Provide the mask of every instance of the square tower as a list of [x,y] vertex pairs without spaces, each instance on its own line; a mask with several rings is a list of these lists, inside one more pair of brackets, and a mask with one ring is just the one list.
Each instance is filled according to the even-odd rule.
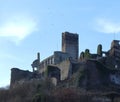
[[69,54],[72,58],[72,59],[77,60],[78,60],[79,46],[79,39],[78,34],[74,33],[76,34],[73,33],[65,32],[63,33],[62,34],[62,52],[65,52]]

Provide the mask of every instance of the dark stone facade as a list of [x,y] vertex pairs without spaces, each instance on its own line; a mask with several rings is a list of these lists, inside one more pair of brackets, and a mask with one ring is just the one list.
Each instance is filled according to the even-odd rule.
[[26,70],[21,70],[17,68],[12,68],[11,71],[11,80],[10,85],[11,87],[19,82],[21,82],[22,80],[23,83],[27,81],[31,81],[29,80],[33,79],[41,78],[41,75],[35,72],[31,72],[27,70],[25,71]]
[[61,75],[61,70],[56,66],[48,66],[47,69],[47,75],[50,79],[50,76],[52,79],[52,77],[56,78],[59,83],[60,80],[60,75],[61,77],[60,73]]

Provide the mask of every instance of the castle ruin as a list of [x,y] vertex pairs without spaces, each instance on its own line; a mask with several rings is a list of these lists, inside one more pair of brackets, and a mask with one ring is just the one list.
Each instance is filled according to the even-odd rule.
[[[38,52],[37,56],[38,56],[36,60],[32,62],[34,63],[30,64],[32,65],[33,71],[38,71],[41,75],[41,77],[44,77],[44,74],[48,65],[55,66],[60,66],[63,67],[58,69],[60,69],[64,68],[63,71],[65,68],[66,64],[64,67],[64,65],[62,66],[63,62],[72,61],[76,61],[76,62],[78,61],[79,47],[78,45],[79,41],[78,34],[71,33],[67,32],[63,32],[65,33],[62,33],[62,51],[54,51],[53,55],[52,55],[49,57],[40,62],[40,58],[39,55],[40,55]],[[68,70],[67,68],[66,70]],[[64,79],[63,77],[62,79]],[[68,75],[68,72],[67,73]]]
[[[100,43],[97,48],[97,53],[95,54],[90,53],[89,49],[87,49],[81,53],[79,58],[79,35],[75,33],[64,32],[63,34],[62,32],[62,47],[61,51],[54,51],[53,55],[52,55],[41,61],[40,60],[40,53],[37,53],[37,59],[33,61],[33,62],[31,65],[33,69],[33,72],[23,71],[15,68],[11,69],[11,85],[13,85],[17,82],[21,82],[21,80],[28,81],[32,79],[41,79],[45,80],[46,77],[52,78],[56,79],[56,84],[65,80],[67,80],[71,79],[74,74],[78,72],[79,72],[80,68],[84,70],[84,77],[81,82],[79,78],[79,84],[78,86],[88,87],[89,85],[89,88],[93,88],[104,85],[114,86],[120,89],[120,47],[119,40],[113,40],[112,44],[111,42],[111,47],[108,51],[104,51],[102,50],[102,46]],[[78,78],[80,77],[76,77],[76,79]]]

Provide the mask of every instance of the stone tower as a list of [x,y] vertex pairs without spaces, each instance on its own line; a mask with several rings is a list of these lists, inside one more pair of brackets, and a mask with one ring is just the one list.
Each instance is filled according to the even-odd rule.
[[67,52],[65,53],[71,54],[69,55],[73,58],[71,59],[78,60],[79,46],[79,38],[78,34],[71,33],[67,32],[63,32],[65,33],[62,33],[62,52]]
[[113,40],[111,44],[110,55],[111,56],[117,57],[120,58],[120,41],[118,40]]

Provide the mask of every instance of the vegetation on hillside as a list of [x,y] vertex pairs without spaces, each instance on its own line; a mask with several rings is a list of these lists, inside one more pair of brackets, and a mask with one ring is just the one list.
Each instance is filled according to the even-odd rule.
[[[99,94],[98,95],[96,90],[96,92],[91,92],[83,90],[78,87],[70,87],[64,86],[66,87],[60,87],[58,86],[56,87],[52,84],[50,79],[46,79],[45,81],[41,80],[35,80],[28,82],[24,83],[21,85],[17,85],[13,88],[7,89],[0,89],[0,102],[99,102],[111,102],[109,98],[104,97]],[[119,100],[120,100],[119,98],[116,98],[114,102],[120,102]],[[83,73],[80,74],[78,80],[80,77]],[[108,101],[103,101],[106,100]]]

